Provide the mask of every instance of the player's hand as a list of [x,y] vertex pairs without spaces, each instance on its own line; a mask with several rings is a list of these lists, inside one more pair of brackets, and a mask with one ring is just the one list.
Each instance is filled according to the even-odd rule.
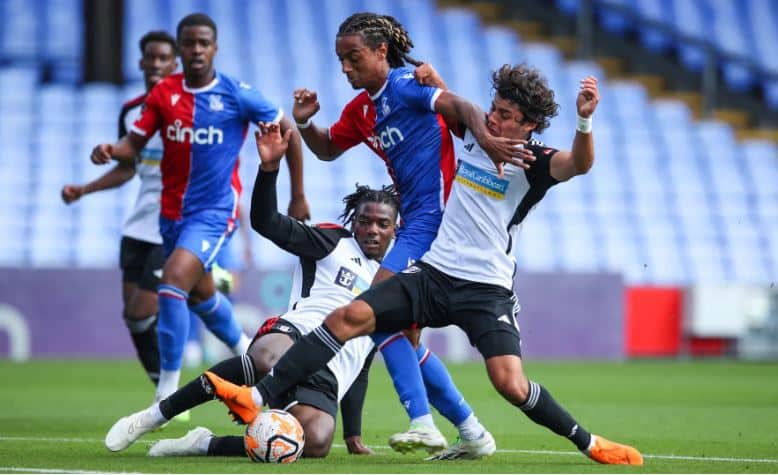
[[535,160],[534,154],[530,150],[523,148],[527,141],[519,139],[514,139],[503,137],[498,137],[488,134],[483,143],[478,143],[492,160],[496,167],[500,177],[504,176],[504,163],[512,164],[523,169],[528,169]]
[[368,447],[364,445],[361,439],[361,436],[352,436],[345,439],[346,446],[349,454],[354,455],[374,455],[374,451]]
[[63,200],[66,204],[69,204],[80,199],[84,192],[84,187],[76,185],[64,185],[61,191],[61,196]]
[[578,115],[584,118],[587,118],[591,116],[599,103],[600,97],[598,89],[598,82],[596,78],[592,76],[588,76],[580,81],[580,89],[576,101],[577,111]]
[[98,165],[105,164],[111,161],[112,155],[112,148],[113,148],[111,144],[100,144],[95,147],[91,153],[90,158],[93,163]]
[[295,123],[302,124],[306,122],[321,109],[319,104],[316,92],[304,88],[295,90],[293,94],[294,102],[292,113]]
[[260,130],[255,132],[257,150],[260,157],[262,169],[266,171],[274,171],[278,169],[281,158],[286,152],[293,128],[288,129],[282,137],[279,124],[275,123],[266,123],[262,122],[258,124]]
[[442,89],[447,89],[447,86],[436,70],[428,63],[424,63],[414,69],[414,77],[418,83],[422,85],[438,87]]
[[310,214],[309,205],[305,197],[303,196],[298,198],[293,197],[290,201],[287,212],[288,216],[292,217],[300,221],[310,220]]

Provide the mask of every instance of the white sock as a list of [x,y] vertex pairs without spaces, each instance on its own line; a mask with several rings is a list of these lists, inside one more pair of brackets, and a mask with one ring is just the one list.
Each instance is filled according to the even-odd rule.
[[431,414],[426,414],[419,417],[413,418],[410,422],[412,426],[417,424],[422,425],[429,428],[436,428],[435,424]]
[[246,353],[251,342],[245,333],[241,333],[240,338],[236,344],[231,348],[234,354],[239,356]]
[[476,440],[483,436],[486,429],[480,422],[473,412],[466,419],[457,426],[460,436],[462,440]]
[[591,449],[593,448],[596,442],[596,436],[593,434],[591,434],[590,437],[590,441],[589,445],[584,451],[584,453],[589,454],[590,454]]
[[206,455],[207,455],[209,446],[211,441],[213,437],[213,435],[211,435],[200,440],[196,448],[201,454]]
[[261,408],[263,405],[263,399],[261,394],[255,386],[251,388],[252,399],[253,401],[256,406]]
[[168,397],[178,389],[180,378],[180,369],[170,371],[162,369],[160,375],[155,398],[158,401]]
[[147,413],[151,418],[155,424],[160,425],[168,421],[161,412],[159,402],[155,402],[153,405],[148,408]]

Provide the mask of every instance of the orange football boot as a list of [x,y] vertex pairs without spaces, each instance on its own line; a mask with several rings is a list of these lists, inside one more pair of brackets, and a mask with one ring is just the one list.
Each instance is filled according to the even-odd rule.
[[592,435],[595,439],[595,445],[585,453],[590,457],[590,458],[602,464],[643,465],[643,458],[639,451],[631,446],[625,445],[610,441],[600,436]]
[[223,379],[210,371],[205,371],[202,376],[208,381],[202,381],[206,387],[206,391],[212,394],[227,406],[235,421],[242,424],[248,424],[252,422],[261,411],[261,407],[258,407],[254,402],[252,396],[251,387],[237,385]]

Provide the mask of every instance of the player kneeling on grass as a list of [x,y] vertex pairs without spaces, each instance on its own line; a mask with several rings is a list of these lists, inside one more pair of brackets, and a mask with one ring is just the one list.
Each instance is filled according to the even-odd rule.
[[[521,223],[550,187],[588,171],[594,162],[594,144],[591,131],[591,117],[599,101],[598,81],[592,77],[583,78],[577,98],[578,125],[571,151],[561,151],[544,145],[532,137],[533,132],[543,132],[558,109],[553,92],[539,72],[524,65],[504,65],[493,74],[494,97],[490,112],[476,128],[464,130],[456,125],[463,122],[456,109],[447,107],[447,92],[440,93],[435,105],[465,144],[458,156],[457,174],[437,236],[420,261],[360,295],[350,304],[331,313],[319,327],[298,341],[274,366],[273,378],[265,377],[253,388],[239,387],[206,373],[215,387],[217,396],[244,422],[253,421],[263,405],[318,370],[353,339],[376,332],[393,332],[414,326],[427,327],[459,326],[485,359],[487,372],[496,390],[509,402],[535,422],[568,439],[587,456],[600,463],[642,465],[642,455],[632,447],[612,442],[588,432],[539,384],[528,379],[523,370],[513,288],[516,263],[511,250],[521,242],[517,240]],[[492,158],[481,148],[482,134],[517,140],[523,146],[515,151],[515,159],[503,163]],[[438,458],[455,458],[464,446],[455,444]]]
[[[368,288],[394,235],[398,209],[398,198],[392,189],[375,190],[359,185],[357,191],[345,198],[344,224],[351,224],[351,230],[332,224],[309,226],[277,212],[275,186],[280,158],[286,149],[290,132],[282,138],[277,125],[260,124],[262,135],[257,134],[257,147],[262,161],[252,195],[251,222],[253,228],[279,246],[301,258],[295,272],[289,311],[279,318],[269,320],[259,329],[246,354],[223,361],[210,369],[206,374],[242,385],[252,385],[271,370],[277,361],[296,340],[318,328],[328,313],[348,303],[363,290]],[[351,340],[328,364],[305,381],[286,391],[270,403],[271,407],[285,409],[295,416],[303,426],[306,438],[304,457],[324,457],[329,453],[333,437],[338,400],[343,411],[344,435],[349,452],[355,454],[372,453],[360,439],[361,413],[367,385],[367,372],[374,353],[372,339],[364,337]],[[124,450],[144,434],[155,429],[177,414],[213,399],[214,389],[207,376],[202,375],[158,403],[117,421],[106,435],[105,444],[110,451]],[[208,429],[198,427],[182,438],[158,441],[148,452],[153,456],[186,455],[245,455],[242,436],[215,437]]]

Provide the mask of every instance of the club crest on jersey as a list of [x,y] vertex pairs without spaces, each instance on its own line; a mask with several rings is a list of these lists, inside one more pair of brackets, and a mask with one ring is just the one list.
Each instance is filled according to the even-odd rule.
[[171,97],[171,105],[174,106],[176,105],[180,98],[180,95],[178,94],[172,94]]
[[391,109],[389,105],[388,104],[388,99],[385,95],[381,100],[381,106],[383,115],[385,116],[391,113]]
[[354,287],[354,283],[357,277],[356,273],[355,273],[344,267],[341,267],[338,272],[336,276],[335,283],[340,286],[350,290]]
[[217,94],[211,94],[209,97],[209,108],[214,111],[222,111],[224,108],[224,106],[221,99],[221,95]]
[[461,184],[493,198],[500,200],[504,200],[509,185],[509,181],[501,178],[487,171],[469,164],[461,160],[457,170],[456,181]]

